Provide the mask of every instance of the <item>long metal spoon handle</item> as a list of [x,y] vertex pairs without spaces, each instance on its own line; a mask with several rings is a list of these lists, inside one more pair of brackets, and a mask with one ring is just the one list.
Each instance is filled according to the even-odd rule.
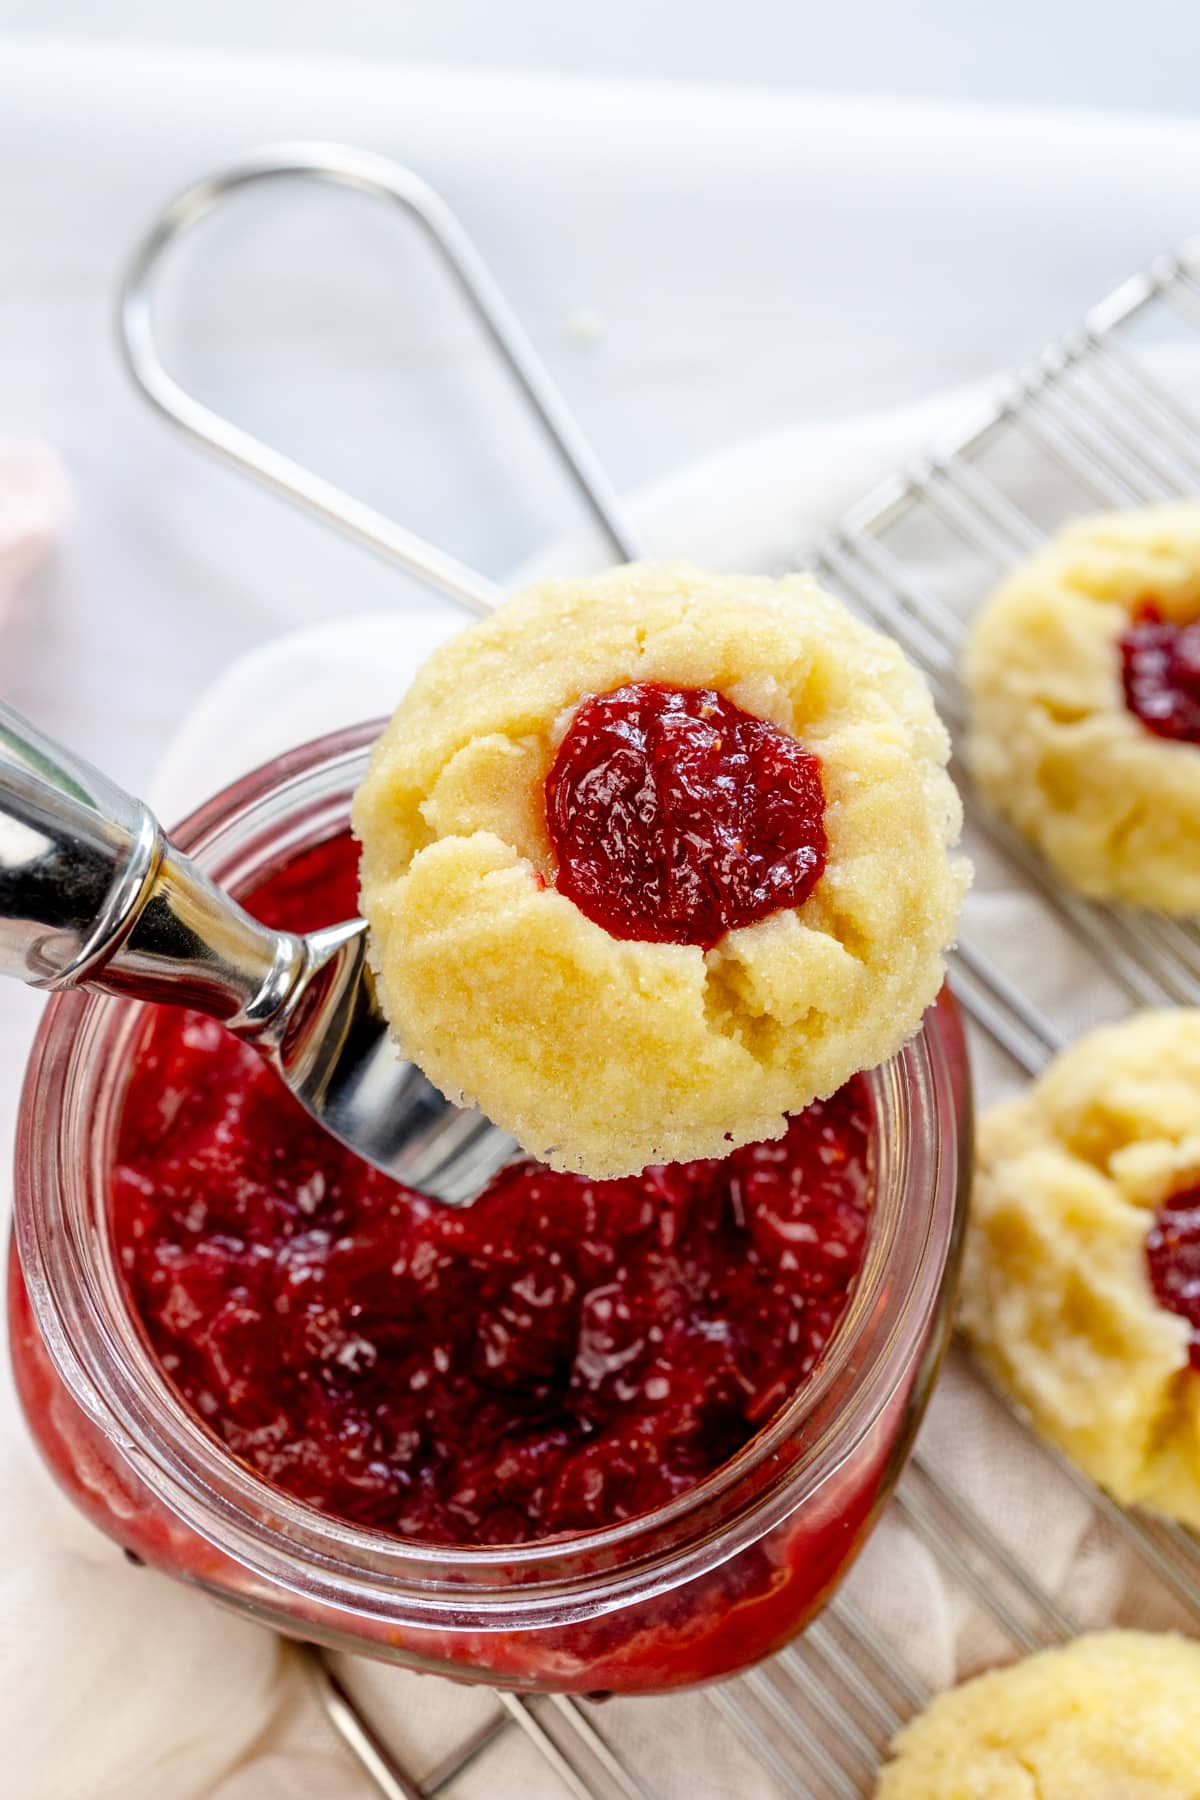
[[46,989],[82,986],[203,1010],[249,1036],[263,1030],[279,1012],[307,963],[304,940],[260,925],[174,848],[147,807],[0,702],[0,973]]

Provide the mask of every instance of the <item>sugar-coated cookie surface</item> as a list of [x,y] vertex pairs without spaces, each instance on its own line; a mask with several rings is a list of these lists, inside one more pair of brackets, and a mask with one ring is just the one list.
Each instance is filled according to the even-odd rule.
[[1200,745],[1155,734],[1125,702],[1120,639],[1140,610],[1150,605],[1170,624],[1186,626],[1200,618],[1200,505],[1179,505],[1098,516],[1076,522],[1008,578],[978,613],[969,635],[964,671],[971,711],[969,754],[974,777],[994,808],[1035,843],[1065,878],[1088,896],[1122,900],[1176,914],[1200,913]]
[[[384,1007],[406,1053],[452,1098],[467,1097],[551,1165],[600,1177],[630,1174],[651,1163],[704,1157],[783,1132],[786,1116],[896,1052],[938,992],[968,873],[947,851],[960,832],[960,803],[945,770],[949,746],[923,680],[892,642],[861,624],[810,580],[713,576],[682,565],[631,565],[588,580],[550,582],[515,596],[437,651],[422,668],[376,747],[352,812],[362,851],[362,895]],[[826,850],[824,871],[804,902],[725,933],[714,945],[618,939],[559,891],[546,817],[545,781],[580,701],[636,683],[714,692],[799,740],[820,759]]]
[[1081,1637],[1062,1648],[1042,1651],[1010,1667],[980,1676],[939,1697],[897,1736],[891,1761],[880,1774],[875,1800],[1200,1800],[1200,1643],[1176,1635],[1131,1631],[1105,1631]]
[[1187,1318],[1161,1304],[1150,1278],[1146,1240],[1163,1203],[1200,1185],[1200,1010],[1175,1009],[1142,1013],[1080,1039],[1022,1098],[992,1108],[980,1121],[961,1298],[961,1318],[966,1334],[991,1373],[1028,1411],[1037,1429],[1069,1452],[1083,1469],[1123,1503],[1141,1502],[1200,1528],[1200,1375],[1188,1359],[1193,1333]]

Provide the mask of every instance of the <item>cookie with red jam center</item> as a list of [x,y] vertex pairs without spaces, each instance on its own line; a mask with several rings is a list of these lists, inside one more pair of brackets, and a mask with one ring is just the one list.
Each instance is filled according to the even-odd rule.
[[971,628],[963,670],[970,704],[969,758],[980,789],[992,806],[1037,845],[1062,877],[1088,896],[1126,901],[1182,916],[1200,912],[1200,565],[1200,505],[1188,504],[1102,515],[1072,523],[1058,538],[1012,573],[984,605]]
[[1196,1793],[1196,1692],[1200,1677],[1200,1642],[1171,1633],[1112,1630],[1088,1634],[976,1677],[936,1698],[899,1732],[874,1792],[874,1800],[1113,1800],[1192,1800]]
[[1085,1471],[1123,1503],[1141,1503],[1197,1528],[1200,1523],[1200,1009],[1180,1008],[1142,1013],[1082,1037],[1022,1097],[994,1108],[981,1119],[962,1290],[962,1320],[966,1334],[994,1377],[1022,1404],[1039,1430],[1070,1453]]
[[782,1135],[788,1117],[896,1052],[939,989],[967,872],[951,854],[962,814],[945,768],[949,746],[922,679],[892,644],[809,581],[709,575],[682,565],[636,565],[583,581],[553,582],[516,596],[438,650],[422,668],[378,744],[352,810],[379,993],[402,1048],[453,1099],[470,1099],[550,1166],[616,1179],[657,1163],[693,1160]]

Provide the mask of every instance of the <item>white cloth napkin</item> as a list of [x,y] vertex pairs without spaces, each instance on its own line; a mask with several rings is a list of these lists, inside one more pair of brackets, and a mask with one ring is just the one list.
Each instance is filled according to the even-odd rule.
[[[149,1571],[132,1569],[62,1501],[31,1457],[9,1394],[0,1415],[0,1528],[8,1551],[0,1578],[0,1727],[5,1747],[5,1792],[17,1800],[364,1800],[375,1791],[340,1747],[307,1689],[297,1658],[273,1637]],[[185,719],[163,763],[152,795],[165,819],[176,818],[233,777],[304,737],[390,710],[419,660],[462,621],[450,605],[432,597],[390,617],[347,619],[298,632],[236,662]],[[779,436],[724,457],[650,492],[633,510],[650,554],[685,552],[715,566],[772,566],[802,559],[804,546],[877,476],[904,460],[964,409],[962,394],[907,411]],[[922,1435],[922,1449],[1087,1623],[1155,1617],[1132,1587],[1129,1563],[1083,1501],[964,1370],[953,1364],[944,1375]],[[998,1652],[999,1645],[896,1516],[886,1517],[849,1580],[859,1606],[932,1683],[944,1684]],[[664,1797],[727,1794],[762,1800],[777,1791],[702,1697],[610,1703],[603,1724]],[[964,929],[1065,1019],[1078,1025],[1121,1005],[1066,943],[1052,944],[1041,909],[984,861]],[[343,1658],[343,1675],[418,1777],[498,1708],[490,1694]],[[447,1790],[459,1799],[562,1794],[547,1765],[522,1735],[512,1731]],[[599,546],[578,543],[554,553],[543,565],[576,569],[605,560]],[[976,1070],[984,1099],[1013,1074],[981,1046]]]

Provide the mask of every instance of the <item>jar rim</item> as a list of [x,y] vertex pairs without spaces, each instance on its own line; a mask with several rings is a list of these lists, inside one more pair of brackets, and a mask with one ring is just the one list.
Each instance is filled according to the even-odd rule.
[[[654,1511],[601,1528],[510,1546],[441,1545],[401,1538],[334,1518],[278,1489],[238,1460],[175,1392],[152,1352],[125,1292],[108,1231],[107,1173],[121,1082],[144,1011],[136,1003],[78,991],[53,996],[35,1039],[22,1098],[17,1151],[16,1238],[30,1300],[48,1352],[71,1393],[159,1500],[209,1541],[265,1578],[394,1618],[398,1609],[423,1618],[451,1608],[460,1619],[467,1598],[484,1626],[498,1610],[510,1630],[520,1609],[533,1618],[550,1605],[559,1620],[573,1601],[580,1616],[622,1604],[633,1582],[639,1595],[689,1579],[735,1554],[795,1510],[851,1452],[886,1405],[928,1320],[955,1237],[962,1161],[951,1072],[938,1034],[923,1027],[890,1061],[866,1075],[876,1112],[878,1159],[866,1261],[824,1357],[770,1421],[718,1470]],[[368,721],[298,746],[241,777],[193,811],[171,834],[178,846],[237,888],[264,847],[280,842],[279,821],[324,829],[310,843],[332,836],[381,721]]]

